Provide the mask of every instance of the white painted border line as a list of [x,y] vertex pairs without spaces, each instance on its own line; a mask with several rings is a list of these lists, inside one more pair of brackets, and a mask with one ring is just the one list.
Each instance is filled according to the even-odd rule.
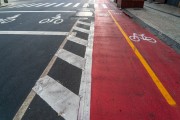
[[63,60],[69,63],[69,64],[73,64],[72,65],[84,70],[85,60],[85,59],[81,57],[66,50],[62,49],[61,49],[56,53],[56,57],[57,56]]
[[68,40],[79,44],[82,45],[87,46],[88,42],[87,40],[83,39],[82,39],[71,35],[67,37]]
[[53,12],[51,13],[56,12],[65,12],[63,13],[72,12],[77,12],[75,11],[0,11],[0,13],[48,13],[48,12],[50,13]]
[[86,58],[85,69],[82,73],[82,76],[81,81],[79,93],[81,99],[80,101],[80,105],[78,117],[78,120],[90,120],[90,108],[91,92],[91,78],[92,62],[92,57],[93,47],[94,31],[94,22],[91,23],[89,38],[88,36],[88,46],[86,47],[85,60]]
[[59,83],[55,80],[48,76],[44,76],[46,77],[41,78],[37,81],[35,86],[33,88],[34,91],[55,110],[58,114],[59,115],[60,115],[67,120],[77,120],[79,105],[80,97],[72,92],[68,89]]
[[0,34],[14,34],[18,35],[16,34],[21,35],[67,35],[70,33],[68,32],[60,32],[46,31],[0,31]]
[[77,27],[72,28],[75,30],[85,33],[89,34],[90,30],[89,30],[82,28],[75,26]]

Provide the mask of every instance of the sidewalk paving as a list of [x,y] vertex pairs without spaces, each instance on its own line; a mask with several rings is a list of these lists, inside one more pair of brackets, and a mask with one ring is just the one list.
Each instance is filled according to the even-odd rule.
[[126,12],[132,16],[133,16],[133,18],[144,25],[144,27],[150,28],[151,32],[160,38],[160,39],[180,53],[180,8],[172,6],[165,4],[157,4],[153,3],[145,2],[144,7],[143,9],[139,9],[129,8],[125,9]]

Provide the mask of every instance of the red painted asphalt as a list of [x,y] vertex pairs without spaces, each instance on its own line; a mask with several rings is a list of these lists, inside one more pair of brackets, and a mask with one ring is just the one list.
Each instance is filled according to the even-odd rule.
[[[91,120],[180,120],[180,107],[179,109],[180,101],[180,55],[173,50],[162,42],[155,36],[134,22],[132,20],[122,13],[122,11],[115,8],[114,5],[107,0],[97,0],[97,3],[104,3],[108,4],[108,9],[96,8],[95,17],[95,29],[94,42],[93,55],[92,78],[91,113]],[[172,97],[176,102],[176,106],[169,105],[147,72],[144,67],[127,42],[125,38],[119,30],[112,18],[108,12],[109,9],[114,11],[110,11],[120,26],[121,26],[128,36],[132,36],[134,32],[135,33],[140,34],[144,34],[149,37],[156,39],[158,43],[151,43],[147,41],[133,42],[136,47],[158,77],[161,82]]]

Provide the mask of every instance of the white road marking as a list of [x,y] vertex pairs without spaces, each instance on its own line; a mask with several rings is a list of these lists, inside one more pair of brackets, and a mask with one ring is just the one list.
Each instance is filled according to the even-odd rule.
[[58,3],[54,3],[50,4],[43,7],[49,7],[54,5]]
[[98,6],[98,4],[96,2],[94,6],[96,9]]
[[75,30],[85,33],[89,34],[90,30],[85,29],[75,26],[77,27],[72,28]]
[[88,46],[86,47],[85,60],[86,58],[85,68],[83,72],[82,73],[81,83],[80,86],[79,95],[81,99],[80,104],[78,118],[78,120],[90,120],[90,108],[91,92],[91,78],[92,62],[92,58],[93,46],[94,30],[94,22],[91,23],[91,24],[88,40]]
[[77,120],[78,111],[79,105],[80,97],[75,94],[65,87],[50,77],[48,76],[44,76],[46,77],[41,78],[37,81],[35,86],[33,88],[34,91],[45,101],[60,115],[67,120]]
[[85,61],[85,59],[81,57],[66,50],[62,49],[61,49],[56,53],[56,57],[57,56],[63,60],[73,65],[74,66],[75,66],[81,69],[84,69]]
[[[28,108],[34,98],[36,94],[32,89],[31,92],[30,92],[21,106],[14,117],[13,120],[21,120]],[[55,62],[57,58],[57,57],[58,56],[54,55],[48,64],[43,72],[40,77],[41,78],[45,77],[49,72]],[[63,48],[65,45],[67,41],[67,39],[66,37],[60,46],[59,46],[58,50],[60,49],[64,49]],[[74,33],[72,33],[73,29],[74,28],[72,28],[69,33],[74,35]],[[74,25],[75,26],[77,23],[74,24]]]
[[89,26],[92,24],[90,23],[80,21],[77,22],[77,23]]
[[39,7],[50,4],[51,3],[42,3],[40,4],[33,7]]
[[0,34],[10,34],[23,35],[67,35],[70,33],[68,32],[61,32],[47,31],[0,31]]
[[71,5],[73,3],[69,3],[64,6],[62,7],[67,7]]
[[81,3],[77,3],[72,7],[78,7],[80,4]]
[[56,12],[65,12],[63,13],[72,12],[77,12],[75,11],[0,11],[0,13],[15,13],[17,12],[20,13],[18,12],[23,13],[44,13],[51,12],[49,13]]
[[83,8],[87,8],[89,5],[90,4],[86,3],[83,5]]
[[88,41],[74,36],[71,35],[67,37],[68,40],[82,45],[87,46],[88,42]]
[[106,4],[102,4],[103,8],[107,9],[105,8],[107,8]]
[[64,4],[65,3],[61,3],[56,5],[53,7],[58,7]]

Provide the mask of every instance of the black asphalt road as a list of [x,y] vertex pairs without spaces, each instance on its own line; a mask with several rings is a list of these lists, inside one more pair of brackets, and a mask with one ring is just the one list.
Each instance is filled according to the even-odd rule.
[[[67,36],[37,35],[14,35],[10,34],[8,35],[4,34],[0,34],[0,120],[12,120],[17,111],[29,93],[55,53],[65,38]],[[76,8],[71,7],[73,6],[65,7],[26,7],[16,8],[17,4],[11,8],[6,7],[0,8],[0,19],[4,19],[8,17],[11,17],[15,15],[20,14],[16,19],[17,20],[4,24],[0,24],[0,32],[3,31],[44,31],[65,32],[69,32],[76,21],[75,16],[75,12],[21,12],[24,11],[78,11],[82,8],[82,4]],[[87,0],[51,0],[52,1],[46,0],[39,0],[35,2],[38,3],[86,3]],[[61,24],[48,23],[42,24],[38,24],[42,19],[54,17],[58,14],[60,14],[63,21]],[[29,1],[25,0],[22,4],[29,4],[33,2]],[[33,101],[41,101],[37,95]],[[37,113],[33,118],[27,117],[27,119],[35,119],[38,115]],[[66,46],[67,49],[74,51],[70,46]],[[82,48],[82,47],[75,51],[76,52],[80,51],[86,48]],[[50,72],[50,74],[54,74],[56,76],[57,72]],[[12,12],[1,13],[4,11],[10,11]],[[39,106],[44,105],[43,101]],[[52,119],[51,117],[49,118],[45,116],[46,119]],[[37,109],[41,112],[41,107]],[[47,111],[43,114],[47,115]],[[26,116],[22,119],[26,120]],[[56,119],[64,119],[59,117]],[[80,56],[83,53],[79,52]],[[52,115],[56,115],[54,112]],[[77,71],[80,75],[79,70]],[[42,107],[43,110],[46,109]],[[18,2],[19,4],[22,2]]]

